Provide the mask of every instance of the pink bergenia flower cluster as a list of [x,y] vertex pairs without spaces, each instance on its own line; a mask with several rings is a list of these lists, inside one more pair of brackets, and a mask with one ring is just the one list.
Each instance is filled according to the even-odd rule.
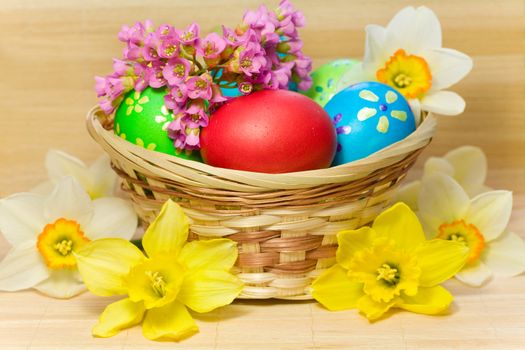
[[223,26],[221,35],[213,32],[201,38],[199,24],[192,24],[183,31],[166,24],[155,29],[150,21],[140,22],[131,27],[124,26],[117,37],[126,44],[122,60],[114,59],[113,73],[105,77],[96,77],[96,88],[100,106],[106,114],[111,114],[121,103],[126,93],[132,90],[141,91],[148,87],[166,89],[165,104],[175,117],[168,127],[168,135],[173,139],[175,148],[188,151],[200,148],[199,136],[201,127],[208,126],[209,115],[228,99],[222,95],[221,88],[237,88],[242,95],[265,89],[287,89],[290,83],[294,82],[300,90],[307,90],[311,84],[309,73],[312,67],[311,60],[302,53],[302,43],[296,29],[304,25],[304,16],[293,9],[289,0],[282,0],[276,11],[270,11],[263,5],[256,11],[246,11],[242,23],[234,29]]

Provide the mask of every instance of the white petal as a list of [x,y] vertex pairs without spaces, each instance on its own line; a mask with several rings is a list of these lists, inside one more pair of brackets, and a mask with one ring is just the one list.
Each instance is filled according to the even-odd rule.
[[464,111],[465,107],[465,102],[462,97],[457,94],[453,92],[447,91],[439,91],[430,93],[423,97],[421,104],[422,110],[431,112],[443,115],[451,116],[460,114]]
[[59,150],[51,150],[47,153],[45,162],[50,180],[55,183],[66,176],[72,176],[77,180],[86,191],[92,186],[89,171],[85,164],[79,159]]
[[416,127],[420,125],[422,120],[422,116],[421,105],[420,100],[416,98],[412,99],[409,99],[408,102],[414,116]]
[[495,241],[490,242],[486,248],[483,259],[485,263],[496,277],[510,277],[518,275],[525,271],[525,242],[521,237],[514,233],[507,231]]
[[61,270],[52,271],[49,278],[36,285],[34,288],[40,292],[48,296],[55,297],[53,298],[67,299],[79,294],[86,290],[86,288],[83,283],[79,280],[79,276],[78,271],[68,270],[63,269]]
[[59,218],[63,218],[77,221],[81,226],[85,226],[90,221],[93,214],[93,206],[90,197],[74,178],[70,176],[67,176],[58,181],[51,195],[45,200],[44,211],[46,218],[49,222],[53,222]]
[[478,194],[486,179],[487,169],[487,160],[485,154],[479,147],[471,146],[463,146],[451,151],[443,157],[453,166],[454,170],[452,175],[465,190],[470,197]]
[[478,260],[477,262],[471,265],[467,265],[459,272],[454,276],[460,281],[471,286],[478,287],[482,286],[485,283],[493,276],[491,272],[484,263]]
[[130,202],[124,200],[119,198],[106,197],[97,199],[93,202],[94,210],[94,214],[90,223],[85,226],[85,233],[91,240],[108,237],[122,238],[127,240],[131,239],[135,232],[137,227],[137,216]]
[[36,247],[35,242],[26,242],[21,245],[9,251],[4,260],[0,262],[0,290],[7,291],[16,291],[30,288],[49,277],[49,271]]
[[3,234],[8,242],[15,247],[29,240],[35,242],[37,236],[43,229],[46,224],[44,216],[44,197],[40,195],[32,193],[20,193],[0,200],[0,230]]
[[433,237],[438,233],[438,229],[441,224],[450,223],[456,220],[463,218],[470,204],[469,198],[459,184],[449,176],[439,172],[429,174],[423,177],[421,189],[418,202],[419,204],[419,214],[426,233],[429,237]]
[[397,202],[403,202],[409,206],[413,211],[418,211],[418,199],[421,186],[421,181],[413,181],[400,187],[394,196],[392,202],[393,204]]
[[423,50],[429,48],[439,48],[442,44],[441,25],[435,13],[427,7],[422,6],[415,9],[412,7],[406,7],[397,13],[387,26],[387,31],[394,33],[401,46],[398,48],[404,48],[408,53],[417,54]]
[[445,48],[436,48],[425,52],[424,56],[428,63],[432,74],[432,84],[431,91],[436,91],[445,89],[453,85],[462,79],[472,70],[473,64],[472,59],[467,55],[456,50]]
[[468,223],[473,224],[478,228],[483,235],[486,241],[490,241],[495,239],[503,233],[509,221],[512,210],[512,204],[513,200],[511,191],[498,190],[481,194],[473,198],[469,209],[466,214],[465,219]]
[[91,198],[95,199],[100,197],[111,196],[115,193],[116,185],[118,176],[112,169],[110,163],[110,159],[108,155],[103,155],[94,162],[89,169],[93,182],[92,188],[89,190]]
[[385,64],[389,58],[393,53],[389,49],[385,47],[386,41],[386,31],[383,27],[376,25],[367,25],[365,28],[366,33],[365,46],[365,51],[363,61],[363,65],[371,67],[377,69]]
[[29,191],[32,193],[39,194],[44,196],[48,196],[53,190],[55,185],[54,184],[52,181],[46,181],[36,186]]
[[424,173],[425,175],[438,172],[451,176],[453,176],[454,172],[454,168],[453,167],[449,162],[442,158],[436,157],[432,157],[428,158],[424,165]]

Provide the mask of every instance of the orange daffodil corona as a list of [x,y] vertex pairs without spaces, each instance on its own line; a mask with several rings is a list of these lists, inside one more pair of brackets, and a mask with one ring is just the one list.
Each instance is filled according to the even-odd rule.
[[409,7],[405,8],[396,14],[386,27],[375,25],[367,25],[366,30],[365,52],[362,64],[348,72],[338,83],[338,89],[342,90],[349,85],[365,81],[378,81],[386,84],[396,89],[408,99],[418,118],[420,110],[446,115],[458,115],[464,110],[465,102],[460,96],[453,92],[443,90],[455,84],[468,74],[472,67],[472,60],[466,55],[458,51],[442,47],[442,36],[440,23],[433,11],[424,6],[419,8]]
[[130,203],[122,199],[109,197],[92,200],[86,192],[74,178],[68,176],[60,178],[49,195],[30,193],[19,193],[0,200],[0,230],[12,247],[6,256],[0,263],[0,291],[15,291],[33,288],[47,295],[58,298],[69,298],[85,290],[77,269],[77,260],[73,254],[91,240],[106,237],[118,237],[129,240],[135,232],[137,225],[137,218]]
[[419,210],[418,214],[428,236],[446,240],[460,242],[469,248],[469,256],[466,266],[456,274],[456,278],[463,282],[472,286],[481,286],[494,276],[509,277],[517,275],[525,271],[525,242],[516,234],[506,229],[512,210],[512,192],[501,190],[485,192],[471,198],[455,179],[442,172],[435,172],[423,177],[418,203]]
[[339,310],[357,308],[370,320],[376,320],[391,308],[399,308],[418,313],[435,314],[445,311],[453,299],[451,294],[439,284],[455,275],[464,265],[468,257],[469,250],[462,242],[435,239],[427,241],[417,216],[404,203],[398,203],[378,216],[371,227],[364,227],[357,230],[339,232],[338,236],[337,263],[314,281],[312,287],[312,296],[329,310]]
[[122,239],[106,239],[96,240],[88,243],[75,253],[81,275],[89,290],[99,296],[126,295],[124,299],[111,304],[103,311],[98,323],[93,329],[93,335],[101,337],[111,337],[121,330],[143,322],[143,335],[150,340],[181,340],[199,331],[187,309],[202,313],[231,303],[240,293],[244,284],[230,272],[237,258],[236,244],[227,238],[187,242],[189,223],[182,209],[169,199],[164,205],[159,215],[146,231],[143,241],[146,256],[134,244]]

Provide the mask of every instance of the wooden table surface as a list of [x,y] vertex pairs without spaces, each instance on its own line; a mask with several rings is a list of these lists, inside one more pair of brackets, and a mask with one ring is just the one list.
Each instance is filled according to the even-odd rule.
[[[519,349],[525,349],[525,275],[513,279],[497,280],[482,289],[468,288],[453,280],[446,284],[457,297],[448,316],[431,317],[399,312],[380,322],[370,324],[354,311],[330,313],[312,302],[240,301],[209,314],[196,316],[202,333],[180,344],[150,342],[143,339],[139,328],[134,328],[110,339],[93,339],[90,334],[90,328],[109,300],[86,294],[68,301],[50,299],[33,292],[0,293],[0,349],[153,349],[157,348],[204,349]],[[45,179],[43,159],[48,148],[64,149],[89,163],[102,152],[85,131],[84,114],[94,103],[93,76],[107,74],[111,68],[111,58],[119,55],[121,48],[115,36],[122,24],[150,17],[157,24],[168,22],[180,27],[197,20],[207,32],[219,22],[234,26],[246,8],[255,8],[259,1],[222,1],[152,0],[147,2],[138,0],[39,0],[1,0],[0,9],[0,197],[26,190]],[[424,4],[433,8],[442,21],[445,47],[455,48],[471,55],[475,63],[473,72],[453,89],[461,94],[468,103],[464,115],[452,118],[440,117],[438,132],[412,172],[411,177],[417,176],[425,159],[463,144],[474,144],[483,148],[489,157],[489,186],[514,190],[516,204],[510,228],[525,237],[525,17],[523,0],[361,1],[333,0],[328,1],[296,1],[296,6],[303,9],[309,24],[302,32],[307,53],[313,57],[316,66],[339,57],[359,57],[363,54],[364,25],[371,23],[384,25],[402,6]],[[10,248],[0,239],[0,257]],[[278,0],[267,0],[268,5],[275,6]]]

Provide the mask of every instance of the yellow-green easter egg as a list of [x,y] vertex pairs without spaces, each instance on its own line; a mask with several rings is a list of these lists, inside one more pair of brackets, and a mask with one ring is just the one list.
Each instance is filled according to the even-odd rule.
[[337,90],[336,90],[338,82],[343,75],[355,67],[360,61],[352,59],[340,59],[326,63],[311,73],[312,80],[312,87],[306,92],[304,94],[312,99],[322,106],[323,106],[336,94]]
[[173,114],[166,107],[164,103],[165,89],[156,89],[149,87],[141,92],[133,90],[128,93],[121,104],[116,111],[114,122],[114,130],[115,134],[128,141],[144,148],[180,157],[186,159],[201,161],[200,153],[196,151],[189,154],[185,152],[177,152],[173,144],[173,140],[169,138],[167,130],[169,124],[174,118]]

